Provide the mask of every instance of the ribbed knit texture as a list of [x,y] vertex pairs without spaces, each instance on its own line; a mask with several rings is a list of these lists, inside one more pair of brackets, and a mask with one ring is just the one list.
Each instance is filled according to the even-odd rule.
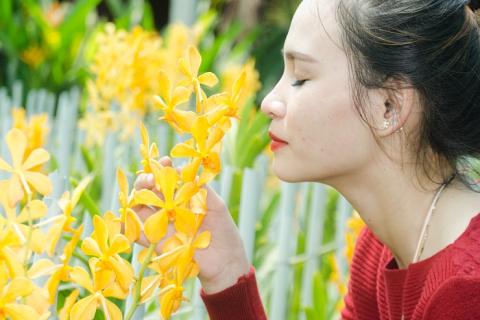
[[480,320],[480,213],[470,220],[467,229],[452,243],[429,258],[411,264],[405,269],[399,269],[397,264],[390,250],[378,240],[372,232],[366,226],[361,232],[357,241],[351,268],[350,280],[348,286],[348,292],[345,298],[345,307],[342,313],[342,320],[400,320],[403,309],[406,320],[466,320],[473,319]]
[[205,304],[211,320],[252,320],[256,319],[263,320],[267,319],[263,307],[259,294],[256,281],[254,268],[252,266],[249,273],[239,278],[237,284],[222,291],[217,293],[208,295],[202,289],[200,292],[202,298]]
[[[345,307],[341,313],[342,320],[400,320],[403,309],[406,320],[480,320],[480,212],[470,222],[467,228],[454,242],[427,259],[411,264],[405,269],[399,269],[391,251],[377,239],[367,226],[361,232],[357,241],[351,267],[350,280],[348,284],[348,292],[344,299]],[[240,278],[237,284],[219,293],[207,295],[202,290],[201,294],[212,320],[227,320],[266,319],[256,284],[253,267],[248,274]]]

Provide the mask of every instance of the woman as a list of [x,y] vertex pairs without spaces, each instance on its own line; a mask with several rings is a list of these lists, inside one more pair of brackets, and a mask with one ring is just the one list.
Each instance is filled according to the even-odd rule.
[[[358,239],[352,264],[349,287],[342,319],[480,319],[480,195],[467,178],[468,158],[480,156],[480,28],[474,11],[478,9],[478,1],[468,3],[464,0],[304,0],[297,9],[284,45],[285,68],[282,77],[262,103],[262,111],[271,117],[272,148],[275,153],[274,170],[280,179],[291,182],[310,181],[324,183],[337,189],[356,209],[366,224]],[[254,270],[247,259],[239,234],[222,200],[209,188],[208,199],[209,212],[204,227],[213,233],[211,247],[197,253],[203,298],[212,319],[266,319],[256,284]],[[144,175],[137,180],[136,188],[152,187],[151,177]],[[144,217],[151,213],[147,207],[137,211]],[[167,165],[171,164],[167,157],[161,161]]]

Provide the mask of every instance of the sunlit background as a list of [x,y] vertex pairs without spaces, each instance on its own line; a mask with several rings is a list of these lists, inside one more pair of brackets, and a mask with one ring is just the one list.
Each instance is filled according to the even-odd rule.
[[[13,208],[7,208],[8,198],[0,198],[2,218],[0,229],[19,224],[21,229],[35,222],[39,230],[49,235],[59,215],[75,217],[70,222],[73,229],[83,224],[80,239],[88,238],[94,229],[94,217],[110,210],[117,214],[123,205],[118,203],[119,185],[117,168],[122,169],[131,187],[142,161],[140,123],[144,123],[161,156],[169,153],[173,146],[186,140],[165,122],[158,120],[163,110],[154,96],[161,95],[166,75],[174,86],[182,79],[178,63],[190,46],[197,47],[202,59],[199,73],[212,72],[219,77],[218,85],[204,90],[208,95],[230,90],[241,73],[245,73],[242,94],[238,101],[238,117],[225,137],[221,154],[222,168],[211,184],[226,202],[244,240],[249,258],[256,269],[260,292],[270,319],[337,319],[343,304],[355,239],[363,225],[348,203],[334,190],[324,185],[307,183],[291,184],[281,182],[272,174],[268,132],[269,119],[259,112],[260,102],[281,76],[283,61],[280,51],[298,0],[276,0],[199,1],[191,0],[79,0],[75,1],[1,0],[0,6],[0,157],[10,164],[14,147],[6,142],[7,134],[15,127],[27,138],[26,154],[37,147],[49,151],[50,159],[41,170],[52,182],[52,191],[43,197],[40,193],[35,196],[45,204],[45,213],[30,221],[15,218],[26,206],[27,196]],[[20,261],[35,289],[19,294],[16,302],[28,305],[40,315],[50,313],[50,318],[68,319],[69,311],[75,301],[87,297],[90,292],[73,281],[60,280],[58,294],[51,304],[42,304],[45,284],[51,276],[37,278],[26,271],[48,255],[50,269],[64,261],[65,248],[74,234],[66,227],[58,232],[58,243],[53,243],[52,256],[41,247],[27,253],[18,248],[29,239],[0,237],[0,268],[6,268],[0,280],[0,293],[15,280],[5,252],[14,252],[14,256],[29,257]],[[193,278],[185,284],[184,296],[188,298],[173,315],[172,319],[208,319],[199,295],[199,282]],[[158,319],[161,302],[159,293],[138,307],[132,319]],[[71,255],[69,265],[88,267],[88,258],[78,242]],[[120,253],[136,272],[142,267],[138,255],[143,247],[133,243],[133,253]],[[134,301],[127,299],[111,299],[125,316]],[[2,187],[7,188],[12,174],[4,170],[0,172]],[[78,199],[66,198],[64,192],[76,188]],[[99,306],[94,319],[106,319],[103,309]],[[177,165],[184,164],[181,159],[174,159]]]

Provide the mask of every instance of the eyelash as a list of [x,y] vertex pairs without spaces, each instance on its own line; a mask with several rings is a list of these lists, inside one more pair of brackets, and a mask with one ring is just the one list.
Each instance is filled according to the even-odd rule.
[[306,80],[295,80],[291,85],[295,87],[296,86],[301,86],[308,80],[304,79]]

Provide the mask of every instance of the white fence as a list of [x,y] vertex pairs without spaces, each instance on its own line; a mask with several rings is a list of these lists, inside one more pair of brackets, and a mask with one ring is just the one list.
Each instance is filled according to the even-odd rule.
[[[312,305],[312,279],[314,272],[320,268],[319,256],[327,251],[337,249],[338,257],[343,275],[347,273],[347,265],[343,255],[345,222],[352,212],[351,206],[340,195],[336,215],[336,241],[327,248],[321,246],[326,218],[327,187],[319,184],[304,183],[298,184],[281,183],[281,198],[280,203],[268,228],[268,241],[271,247],[261,265],[256,265],[259,287],[265,303],[268,307],[270,319],[287,319],[293,266],[298,263],[304,263],[301,290],[301,301],[303,305]],[[21,83],[16,83],[10,95],[6,89],[0,89],[0,132],[1,136],[0,155],[8,158],[8,153],[5,147],[4,138],[12,123],[11,110],[13,106],[26,106],[28,116],[45,112],[49,114],[50,130],[48,149],[58,164],[58,170],[51,176],[54,184],[53,193],[48,200],[51,215],[57,212],[56,201],[65,190],[69,189],[68,176],[73,173],[88,174],[80,150],[84,137],[77,127],[78,109],[81,93],[76,87],[56,97],[44,90],[30,91],[23,102]],[[249,259],[254,260],[257,224],[264,213],[272,191],[266,187],[268,159],[261,155],[257,160],[254,168],[244,169],[239,214],[239,228]],[[103,148],[102,197],[99,206],[102,210],[116,209],[118,189],[115,179],[115,171],[117,167],[127,168],[132,158],[132,151],[134,161],[140,161],[138,148],[140,144],[140,139],[138,134],[125,143],[119,143],[116,134],[112,133],[107,138]],[[184,305],[174,318],[179,319],[206,319],[206,313],[198,293],[200,288],[198,281],[187,287],[192,303]],[[235,169],[225,163],[222,173],[212,185],[227,202],[232,186]],[[166,153],[161,135],[165,130],[164,124],[153,125],[147,121],[153,140],[160,144],[162,155]],[[305,234],[305,254],[296,257],[297,236],[301,229]],[[83,214],[86,226],[85,235],[91,232],[90,214]],[[145,319],[144,308],[139,308],[135,319]],[[154,313],[150,319],[158,319],[158,314]],[[133,260],[134,269],[140,266]],[[133,175],[128,178],[132,184]],[[138,251],[140,247],[133,249]]]

